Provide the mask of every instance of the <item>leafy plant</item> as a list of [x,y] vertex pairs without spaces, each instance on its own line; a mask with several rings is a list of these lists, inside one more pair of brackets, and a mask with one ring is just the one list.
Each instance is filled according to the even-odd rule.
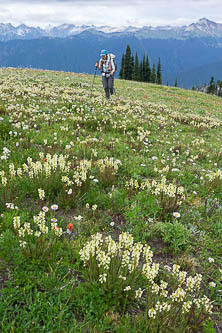
[[156,229],[160,231],[161,232],[161,236],[165,243],[168,244],[175,254],[179,254],[183,250],[190,244],[192,237],[192,233],[181,223],[177,221],[176,221],[172,223],[169,222],[165,223],[158,223],[156,227]]

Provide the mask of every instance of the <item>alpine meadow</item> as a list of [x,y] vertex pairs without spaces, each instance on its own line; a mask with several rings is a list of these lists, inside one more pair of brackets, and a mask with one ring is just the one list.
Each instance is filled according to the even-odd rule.
[[100,333],[104,332],[133,333],[201,333],[221,332],[222,324],[222,100],[217,96],[194,91],[148,83],[115,79],[115,93],[107,102],[99,76],[45,70],[0,68],[0,332],[5,333]]

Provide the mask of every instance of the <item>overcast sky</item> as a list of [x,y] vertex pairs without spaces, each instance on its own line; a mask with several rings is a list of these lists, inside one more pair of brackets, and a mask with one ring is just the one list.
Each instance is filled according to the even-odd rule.
[[16,26],[22,23],[31,26],[36,26],[45,27],[49,25],[57,26],[64,23],[69,23],[77,25],[89,25],[93,24],[97,26],[101,25],[118,26],[126,26],[130,25],[137,26],[152,25],[150,26],[167,25],[180,26],[189,24],[195,22],[204,17],[209,19],[218,23],[222,23],[222,0],[106,0],[35,0],[0,0],[0,23],[11,23]]

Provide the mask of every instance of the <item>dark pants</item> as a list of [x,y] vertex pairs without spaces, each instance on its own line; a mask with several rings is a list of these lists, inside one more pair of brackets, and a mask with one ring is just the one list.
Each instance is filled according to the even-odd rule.
[[111,76],[112,75],[108,76],[110,77],[102,76],[102,82],[105,92],[107,100],[108,99],[110,98],[110,95],[112,95],[114,91],[114,77],[113,75]]

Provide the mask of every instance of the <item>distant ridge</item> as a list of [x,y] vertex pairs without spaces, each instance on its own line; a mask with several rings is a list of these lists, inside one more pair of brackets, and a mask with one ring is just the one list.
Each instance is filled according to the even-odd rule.
[[60,38],[66,38],[71,36],[80,34],[85,31],[94,31],[99,33],[123,35],[126,34],[135,36],[139,38],[158,38],[162,39],[169,38],[173,38],[182,39],[192,37],[222,37],[222,24],[211,21],[206,18],[200,18],[198,21],[187,26],[176,27],[170,26],[160,26],[154,27],[150,26],[136,27],[132,26],[124,27],[126,26],[118,27],[87,25],[63,24],[59,26],[50,26],[44,29],[39,27],[30,27],[23,24],[16,27],[9,23],[5,24],[1,22],[0,27],[0,41],[6,41],[16,39],[33,39],[45,37]]

